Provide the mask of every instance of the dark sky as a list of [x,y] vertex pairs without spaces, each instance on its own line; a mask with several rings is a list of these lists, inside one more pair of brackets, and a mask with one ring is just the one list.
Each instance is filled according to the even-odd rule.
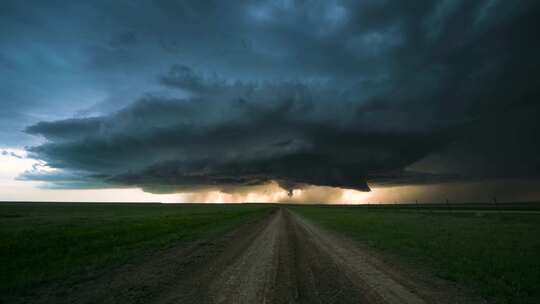
[[18,180],[45,181],[48,187],[74,189],[122,187],[139,187],[152,194],[218,190],[231,193],[274,182],[287,191],[315,185],[366,191],[374,187],[401,185],[436,185],[506,181],[515,186],[507,191],[528,191],[540,184],[540,123],[540,65],[540,1],[485,0],[395,1],[374,0],[184,1],[2,1],[0,13],[0,147],[25,149],[40,165],[19,175]]

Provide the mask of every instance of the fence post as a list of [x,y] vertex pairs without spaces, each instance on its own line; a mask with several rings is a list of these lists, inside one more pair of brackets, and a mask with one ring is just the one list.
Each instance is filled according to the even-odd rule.
[[451,211],[451,209],[450,204],[448,199],[447,197],[446,202],[447,208],[450,213]]

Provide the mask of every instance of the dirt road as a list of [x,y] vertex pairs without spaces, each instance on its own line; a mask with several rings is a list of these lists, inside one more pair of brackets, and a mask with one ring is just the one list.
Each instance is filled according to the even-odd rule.
[[95,303],[411,303],[467,303],[472,302],[449,285],[383,261],[372,251],[322,229],[284,208],[278,208],[263,221],[248,225],[221,239],[194,245],[188,248],[180,248],[150,257],[141,265],[129,265],[118,270],[112,275],[81,284],[58,296],[53,291],[44,302]]

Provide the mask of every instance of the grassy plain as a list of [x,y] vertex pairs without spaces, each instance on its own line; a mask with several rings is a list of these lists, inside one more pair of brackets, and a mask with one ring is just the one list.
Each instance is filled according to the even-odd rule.
[[540,303],[540,215],[537,211],[484,209],[455,208],[449,211],[444,208],[424,209],[413,206],[406,208],[364,207],[290,206],[291,210],[324,227],[341,233],[381,251],[397,256],[410,263],[433,272],[437,276],[470,287],[481,295],[500,303]]
[[269,212],[271,207],[266,205],[185,205],[141,204],[19,203],[0,203],[0,298],[20,295],[45,284],[57,282],[73,282],[91,275],[98,275],[118,265],[144,258],[145,253],[191,242],[221,235],[242,224],[260,218]]

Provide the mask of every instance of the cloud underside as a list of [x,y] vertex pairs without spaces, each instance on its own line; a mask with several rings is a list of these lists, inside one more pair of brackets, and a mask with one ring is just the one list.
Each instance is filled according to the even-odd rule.
[[[296,84],[277,84],[257,86],[237,85],[204,90],[204,97],[185,99],[166,99],[158,97],[147,97],[116,113],[107,116],[40,123],[28,128],[27,132],[44,136],[49,142],[29,149],[30,155],[47,162],[49,166],[65,171],[77,172],[81,178],[102,180],[112,184],[138,186],[150,192],[171,192],[210,189],[226,190],[266,184],[273,181],[289,191],[308,185],[329,186],[369,191],[368,180],[386,174],[399,174],[405,166],[423,157],[425,153],[438,148],[446,135],[444,130],[433,132],[382,130],[361,121],[362,113],[355,104],[337,105],[330,101],[310,99],[332,96],[335,92]],[[46,173],[33,177],[46,179]],[[32,178],[30,171],[25,177]]]
[[[246,12],[246,16],[226,19],[237,32],[247,36],[258,34],[251,40],[234,36],[233,40],[242,42],[239,50],[215,54],[209,50],[221,48],[210,41],[192,39],[199,29],[179,33],[188,55],[184,61],[200,68],[201,72],[188,64],[160,62],[166,69],[152,84],[168,93],[152,91],[113,112],[91,116],[36,123],[26,129],[27,133],[45,138],[45,143],[27,149],[30,157],[41,160],[54,171],[31,170],[23,174],[22,179],[42,180],[61,187],[140,187],[149,192],[162,193],[216,190],[230,192],[275,183],[289,192],[308,186],[322,186],[369,191],[371,185],[411,185],[470,180],[505,179],[536,179],[540,176],[539,117],[540,61],[538,57],[539,41],[530,30],[539,26],[537,5],[530,1],[513,4],[501,1],[458,2],[454,3],[426,1],[417,5],[387,4],[400,9],[368,3],[354,10],[345,5],[333,5],[329,15],[309,13],[313,8],[269,6],[239,7],[237,13]],[[137,48],[137,44],[157,45],[143,39],[147,33],[140,30],[114,42],[136,58],[144,58],[146,48]],[[133,57],[106,53],[100,67]],[[176,51],[177,44],[166,43],[163,50],[151,51],[155,58],[165,58],[158,53]],[[163,24],[164,39],[174,37]],[[272,81],[290,75],[300,80]],[[308,29],[300,26],[298,19],[313,25]],[[196,16],[205,16],[194,7],[190,11]],[[214,37],[217,42],[228,43],[224,37]],[[179,25],[170,28],[185,29]]]
[[[42,180],[76,188],[86,184],[90,187],[123,186],[141,187],[145,191],[156,193],[189,192],[212,190],[230,192],[274,182],[290,193],[306,186],[324,186],[369,191],[369,183],[384,185],[433,183],[477,178],[536,176],[535,168],[512,163],[507,153],[516,154],[510,147],[497,147],[499,153],[486,151],[493,145],[498,146],[502,135],[522,146],[525,138],[535,135],[536,107],[513,110],[514,117],[505,114],[505,120],[522,122],[493,134],[489,132],[490,125],[499,124],[497,112],[478,120],[466,119],[460,116],[425,117],[418,114],[419,110],[408,110],[399,105],[380,102],[375,106],[355,101],[353,92],[329,88],[326,84],[274,83],[228,83],[201,77],[185,66],[174,66],[161,81],[168,85],[191,92],[192,98],[168,98],[150,95],[115,113],[103,116],[39,123],[28,128],[26,132],[43,136],[48,142],[28,149],[31,157],[43,160],[57,172],[26,172],[22,178]],[[534,144],[524,154],[534,158]],[[492,169],[491,161],[508,163]],[[423,111],[434,112],[426,105]]]

